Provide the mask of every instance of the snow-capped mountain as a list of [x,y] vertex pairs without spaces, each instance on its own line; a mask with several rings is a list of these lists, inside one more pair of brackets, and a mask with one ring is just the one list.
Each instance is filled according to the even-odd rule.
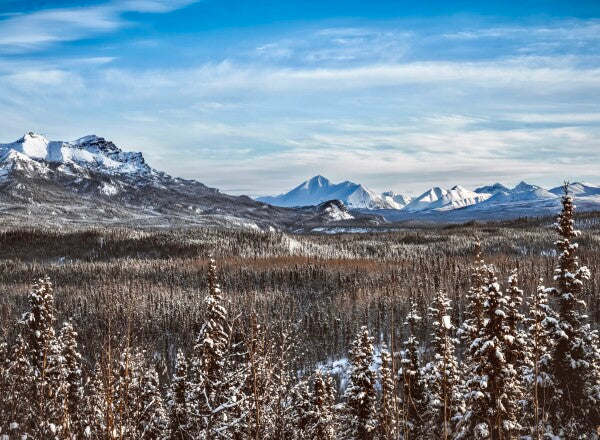
[[11,144],[0,144],[0,159],[4,159],[5,154],[13,154],[23,160],[27,158],[36,161],[42,161],[52,164],[59,164],[72,170],[77,171],[82,169],[91,170],[107,175],[150,175],[153,171],[145,162],[141,152],[123,152],[113,143],[102,138],[92,135],[80,138],[72,142],[50,141],[40,135],[29,133]]
[[509,189],[505,186],[499,183],[494,183],[496,184],[480,187],[474,190],[475,193],[480,194],[484,193],[485,194],[494,194],[501,191],[508,191]]
[[25,222],[64,221],[71,223],[102,223],[153,224],[211,224],[257,228],[290,227],[308,217],[305,213],[264,205],[245,196],[236,197],[224,194],[197,181],[172,177],[149,166],[140,152],[124,152],[113,143],[99,136],[86,136],[70,142],[48,140],[40,135],[29,132],[17,141],[0,145],[0,212]]
[[409,212],[432,211],[444,211],[457,209],[479,203],[489,198],[491,194],[485,193],[477,193],[466,189],[460,186],[455,186],[448,190],[438,187],[432,188],[414,199],[408,204],[403,209]]
[[427,210],[436,211],[444,211],[462,208],[480,203],[488,199],[490,195],[486,193],[476,193],[459,186],[455,186],[449,190],[446,190],[442,197],[432,202],[427,208]]
[[439,187],[435,187],[426,191],[419,196],[414,198],[411,202],[404,207],[405,211],[413,212],[422,211],[426,209],[434,202],[440,199],[446,194],[445,190]]
[[556,199],[558,196],[539,186],[529,184],[524,182],[521,182],[511,190],[501,190],[495,193],[485,201],[485,205],[488,206],[492,205],[511,204],[541,200]]
[[[350,210],[379,211],[388,221],[424,218],[458,218],[473,219],[490,217],[495,210],[494,218],[505,216],[508,217],[546,214],[556,209],[560,203],[561,186],[549,191],[539,186],[522,182],[511,189],[499,183],[480,187],[472,191],[458,185],[448,189],[433,187],[417,197],[411,198],[388,191],[378,195],[362,185],[346,181],[339,184],[333,184],[323,176],[315,176],[287,193],[272,197],[262,197],[257,200],[277,206],[293,207],[316,206],[328,200],[341,200]],[[600,186],[584,182],[571,184],[569,189],[581,209],[600,209]]]
[[393,191],[388,191],[381,194],[381,197],[390,205],[394,207],[394,209],[402,209],[412,201],[412,198],[404,195],[394,193]]
[[[362,185],[348,181],[334,184],[322,176],[316,176],[287,193],[274,197],[263,197],[256,201],[244,196],[237,197],[224,194],[197,181],[172,177],[151,167],[141,153],[123,151],[110,141],[96,135],[86,136],[69,142],[48,140],[40,135],[28,133],[16,141],[0,145],[0,214],[5,222],[27,223],[96,224],[207,225],[267,229],[271,227],[295,230],[304,230],[330,224],[348,226],[370,226],[398,220],[463,221],[477,219],[499,219],[526,216],[550,215],[559,211],[562,186],[549,190],[523,182],[510,189],[498,183],[471,191],[459,186],[446,190],[436,186],[413,199],[388,191],[380,195]],[[577,181],[568,186],[579,210],[600,210],[600,185]]]
[[260,197],[255,200],[275,206],[286,207],[297,207],[318,205],[329,200],[341,200],[349,209],[398,209],[380,196],[362,185],[347,181],[338,184],[334,184],[321,175],[317,175],[288,192],[277,196],[269,197]]
[[341,201],[337,200],[333,200],[320,205],[319,205],[325,217],[327,222],[335,221],[350,220],[355,218],[353,217]]
[[[583,181],[585,182],[578,182],[570,183],[568,186],[569,193],[575,197],[581,197],[600,196],[600,185],[593,184]],[[557,186],[557,187],[550,189],[549,192],[558,196],[562,196],[564,191],[563,186]]]
[[512,189],[503,189],[499,190],[493,194],[486,200],[480,203],[470,206],[465,209],[464,215],[471,216],[475,218],[486,218],[491,215],[495,218],[549,215],[556,212],[560,209],[560,197],[539,186],[526,183],[527,182],[521,182]]

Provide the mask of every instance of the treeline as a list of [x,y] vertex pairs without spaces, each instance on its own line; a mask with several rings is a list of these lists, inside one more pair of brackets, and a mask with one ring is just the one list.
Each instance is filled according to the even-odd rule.
[[[579,264],[571,198],[566,194],[556,228],[559,236],[552,288],[540,284],[525,297],[516,270],[502,286],[496,266],[484,263],[479,246],[463,296],[464,309],[458,310],[447,291],[457,280],[433,279],[430,284],[409,289],[403,322],[391,314],[391,325],[365,326],[352,334],[348,377],[333,377],[327,369],[314,371],[306,366],[304,337],[307,324],[289,318],[299,316],[298,311],[279,308],[272,298],[255,298],[256,309],[244,310],[223,296],[213,261],[209,266],[206,283],[207,294],[197,318],[201,323],[190,346],[167,345],[165,351],[177,350],[167,359],[153,347],[145,352],[126,306],[121,313],[107,318],[104,341],[89,352],[89,335],[81,342],[74,324],[69,319],[58,327],[54,291],[49,279],[41,279],[29,294],[27,311],[0,344],[0,439],[317,439],[398,440],[435,438],[446,439],[597,439],[600,422],[600,352],[597,332],[591,327],[581,298],[591,272]],[[340,322],[315,319],[315,333],[323,323],[345,334]],[[436,287],[432,301],[425,301],[424,290]],[[381,314],[387,313],[391,302],[380,301]],[[377,319],[360,317],[357,311],[355,321],[375,323]],[[350,280],[340,280],[340,289]]]

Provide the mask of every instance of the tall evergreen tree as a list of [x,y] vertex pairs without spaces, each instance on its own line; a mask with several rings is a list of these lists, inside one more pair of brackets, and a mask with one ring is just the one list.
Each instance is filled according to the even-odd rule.
[[335,393],[334,384],[331,376],[324,377],[320,371],[317,370],[313,386],[312,401],[311,427],[310,440],[334,440],[336,427],[334,421],[334,413]]
[[483,303],[483,325],[480,330],[478,338],[473,341],[467,357],[467,392],[466,396],[467,405],[466,412],[459,424],[457,438],[502,440],[517,439],[522,428],[517,420],[518,408],[517,403],[522,397],[516,371],[506,360],[506,344],[509,338],[506,322],[506,300],[497,281],[492,267],[488,267],[487,279],[491,281],[485,290],[485,299]]
[[183,351],[178,350],[175,371],[173,376],[170,390],[167,397],[169,416],[168,432],[166,438],[169,440],[191,440],[192,438],[190,431],[190,408],[188,402],[189,383],[188,382],[188,364]]
[[46,372],[48,357],[48,352],[51,344],[55,338],[54,324],[55,322],[55,315],[53,289],[49,278],[45,278],[37,281],[29,295],[29,311],[24,314],[21,323],[25,328],[27,337],[27,341],[30,352],[30,357],[31,365],[34,370],[34,375],[43,378]]
[[515,269],[508,278],[509,288],[506,295],[506,315],[504,324],[505,328],[504,340],[506,361],[513,375],[512,381],[514,385],[511,389],[512,395],[509,397],[517,401],[517,415],[520,426],[525,418],[525,412],[527,403],[524,392],[524,380],[530,360],[531,355],[528,342],[528,335],[525,328],[526,321],[521,309],[523,302],[523,291],[519,288],[517,271]]
[[153,365],[145,366],[140,385],[137,422],[137,434],[135,438],[142,440],[157,440],[162,439],[167,425],[167,418],[160,389],[158,375]]
[[35,416],[31,421],[31,425],[27,428],[34,436],[51,439],[61,435],[58,431],[61,410],[58,406],[58,389],[61,383],[60,379],[62,358],[58,341],[54,330],[55,317],[54,298],[52,285],[48,277],[37,281],[29,295],[29,310],[24,314],[20,323],[27,342],[29,362],[31,366],[34,381],[30,397],[30,404],[34,409]]
[[458,341],[453,336],[454,327],[451,321],[452,310],[450,301],[444,290],[438,290],[429,311],[429,318],[433,328],[432,337],[433,359],[424,367],[424,376],[428,385],[429,403],[425,419],[430,426],[429,432],[437,438],[444,439],[452,438],[454,431],[453,420],[462,412],[461,403],[461,381],[458,361],[456,357],[455,346]]
[[547,407],[551,397],[553,379],[549,368],[552,343],[548,329],[553,327],[557,316],[548,304],[548,293],[546,287],[542,285],[541,280],[532,298],[528,321],[529,349],[530,353],[524,376],[525,388],[531,391],[530,395],[529,406],[524,412],[529,415],[530,435],[536,440],[542,440],[546,432],[550,434],[552,430],[548,423],[548,416]]
[[286,438],[297,440],[312,439],[313,434],[314,412],[313,399],[314,399],[306,379],[302,377],[294,386],[290,392],[290,411],[288,415],[289,426],[286,434]]
[[192,435],[209,440],[222,437],[224,431],[235,438],[247,432],[245,420],[249,413],[241,408],[246,404],[242,390],[246,383],[247,365],[241,360],[243,356],[238,351],[238,347],[233,348],[231,344],[231,328],[227,311],[220,286],[217,281],[215,261],[210,259],[208,276],[208,294],[205,298],[205,319],[197,338],[191,358],[190,373],[190,391],[188,401],[191,412],[190,423]]
[[36,416],[35,395],[35,377],[33,373],[33,368],[30,362],[29,347],[25,339],[19,334],[13,348],[9,363],[9,367],[6,373],[8,385],[7,385],[5,399],[2,403],[3,411],[7,418],[1,421],[3,433],[8,433],[9,437],[18,439],[27,438],[34,435],[36,427],[34,426],[37,420]]
[[351,354],[350,383],[345,392],[345,406],[343,420],[344,438],[350,440],[371,440],[375,438],[377,425],[376,405],[375,374],[370,368],[373,361],[373,339],[369,334],[367,327],[363,325],[352,344]]
[[403,380],[403,424],[402,429],[405,438],[421,438],[425,431],[425,421],[424,416],[428,404],[425,383],[422,372],[419,350],[419,342],[416,336],[417,331],[417,327],[422,318],[418,315],[415,304],[413,301],[411,305],[411,310],[407,316],[405,322],[408,334],[408,338],[404,342],[404,349],[403,356],[401,360],[401,373]]
[[525,317],[521,311],[523,300],[523,291],[519,288],[517,270],[513,271],[508,280],[509,286],[506,296],[506,314],[505,325],[507,326],[506,345],[506,359],[509,364],[513,366],[520,376],[523,375],[525,367],[529,361],[529,357],[527,340],[528,336],[524,328],[525,322]]
[[380,403],[378,412],[379,416],[378,426],[379,430],[378,438],[382,440],[395,440],[398,435],[398,415],[399,413],[397,391],[395,377],[395,373],[392,368],[392,358],[390,353],[384,343],[382,343],[381,352],[381,363],[380,372],[381,394]]
[[550,359],[550,370],[554,378],[554,390],[550,409],[551,421],[555,435],[568,438],[589,438],[600,424],[600,381],[598,339],[597,333],[590,328],[584,312],[586,305],[581,299],[584,282],[590,278],[590,273],[586,266],[580,266],[577,254],[578,244],[571,241],[581,234],[575,229],[573,200],[568,191],[568,185],[566,182],[562,199],[562,211],[558,218],[556,229],[560,237],[556,243],[559,253],[558,264],[554,278],[556,285],[552,292],[558,305],[557,309],[558,317],[551,335],[555,340]]
[[479,337],[480,330],[483,325],[483,306],[485,299],[485,294],[488,283],[488,270],[482,255],[481,244],[478,240],[475,245],[475,260],[471,275],[471,285],[466,296],[466,307],[462,326],[459,332],[464,348],[468,350],[475,339]]
[[226,363],[229,344],[229,327],[227,310],[224,306],[221,288],[217,281],[215,260],[211,259],[209,264],[208,281],[208,294],[205,298],[205,319],[197,338],[191,362],[191,377],[192,381],[190,401],[196,415],[192,420],[196,436],[204,436],[208,439],[215,438],[214,431],[219,428],[225,416],[225,409],[224,405],[226,397],[225,388]]
[[59,336],[63,365],[61,372],[60,400],[62,409],[61,420],[61,432],[64,438],[82,438],[86,427],[86,421],[81,418],[81,408],[83,404],[83,384],[81,366],[81,355],[78,350],[77,339],[77,335],[71,322],[64,323]]

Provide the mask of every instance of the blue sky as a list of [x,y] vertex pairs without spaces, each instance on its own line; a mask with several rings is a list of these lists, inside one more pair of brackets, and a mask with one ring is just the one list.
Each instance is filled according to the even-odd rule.
[[354,1],[230,1],[220,0],[24,1],[0,0],[0,142],[12,141],[28,131],[40,132],[50,139],[70,140],[92,133],[109,138],[124,149],[142,151],[151,165],[174,175],[195,179],[228,192],[258,195],[279,193],[318,173],[336,181],[351,179],[375,189],[417,194],[432,185],[473,187],[498,181],[511,185],[523,179],[546,186],[559,184],[564,179],[600,182],[600,1],[446,2]]

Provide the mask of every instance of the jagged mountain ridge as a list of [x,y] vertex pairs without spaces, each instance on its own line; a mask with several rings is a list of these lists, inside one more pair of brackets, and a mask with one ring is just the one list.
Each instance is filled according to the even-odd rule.
[[299,185],[290,191],[286,193],[275,196],[258,197],[256,200],[276,206],[287,207],[296,207],[318,205],[329,200],[341,200],[349,209],[397,209],[397,203],[386,199],[360,184],[348,181],[334,184],[323,176],[318,175]]
[[0,145],[0,212],[6,217],[28,222],[57,222],[61,219],[74,223],[115,223],[163,225],[213,224],[217,225],[261,228],[276,227],[291,227],[308,217],[304,213],[263,204],[248,197],[227,195],[196,181],[172,177],[149,166],[140,152],[124,152],[113,143],[97,136],[86,136],[71,142],[50,141],[35,133],[28,133],[17,141]]
[[[576,197],[581,197],[600,196],[600,185],[593,184],[583,181],[585,182],[579,182],[569,183],[568,186],[569,193]],[[558,196],[562,195],[564,190],[562,185],[549,190],[549,192]]]
[[404,195],[398,194],[392,191],[386,191],[381,194],[382,198],[386,201],[392,206],[396,209],[402,209],[412,201],[412,198]]
[[[335,185],[322,176],[315,176],[287,193],[274,197],[263,197],[258,199],[272,204],[286,206],[304,206],[321,203],[321,199],[338,198],[350,207],[364,211],[386,211],[381,214],[388,220],[399,220],[424,218],[441,220],[458,218],[471,219],[498,217],[494,210],[508,217],[547,214],[558,207],[563,190],[562,186],[548,190],[538,186],[522,182],[513,188],[509,188],[499,183],[481,187],[471,191],[459,185],[446,189],[434,187],[416,197],[411,198],[388,191],[381,194],[380,198],[387,202],[383,208],[378,203],[364,203],[360,204],[344,199],[345,194],[337,191],[340,186],[346,188],[351,184],[355,188],[363,188],[367,194],[377,194],[373,191],[357,183],[345,182]],[[600,209],[600,186],[584,182],[576,182],[569,185],[569,191],[583,210]]]
[[[498,183],[471,191],[459,186],[447,190],[435,186],[414,199],[389,191],[380,195],[362,185],[347,181],[335,185],[322,176],[316,176],[283,195],[252,200],[248,197],[226,195],[197,181],[172,177],[149,166],[140,152],[124,152],[113,143],[99,136],[91,135],[70,142],[50,141],[39,135],[28,133],[15,142],[0,145],[0,216],[18,223],[40,224],[45,222],[58,223],[116,224],[164,226],[173,225],[198,225],[237,226],[263,229],[272,227],[295,230],[338,222],[355,225],[374,225],[397,220],[415,220],[452,221],[550,214],[557,209],[563,189],[558,187],[549,190],[522,182],[512,190]],[[580,210],[600,209],[600,186],[584,182],[574,182],[569,187]],[[316,209],[303,209],[311,205]]]

